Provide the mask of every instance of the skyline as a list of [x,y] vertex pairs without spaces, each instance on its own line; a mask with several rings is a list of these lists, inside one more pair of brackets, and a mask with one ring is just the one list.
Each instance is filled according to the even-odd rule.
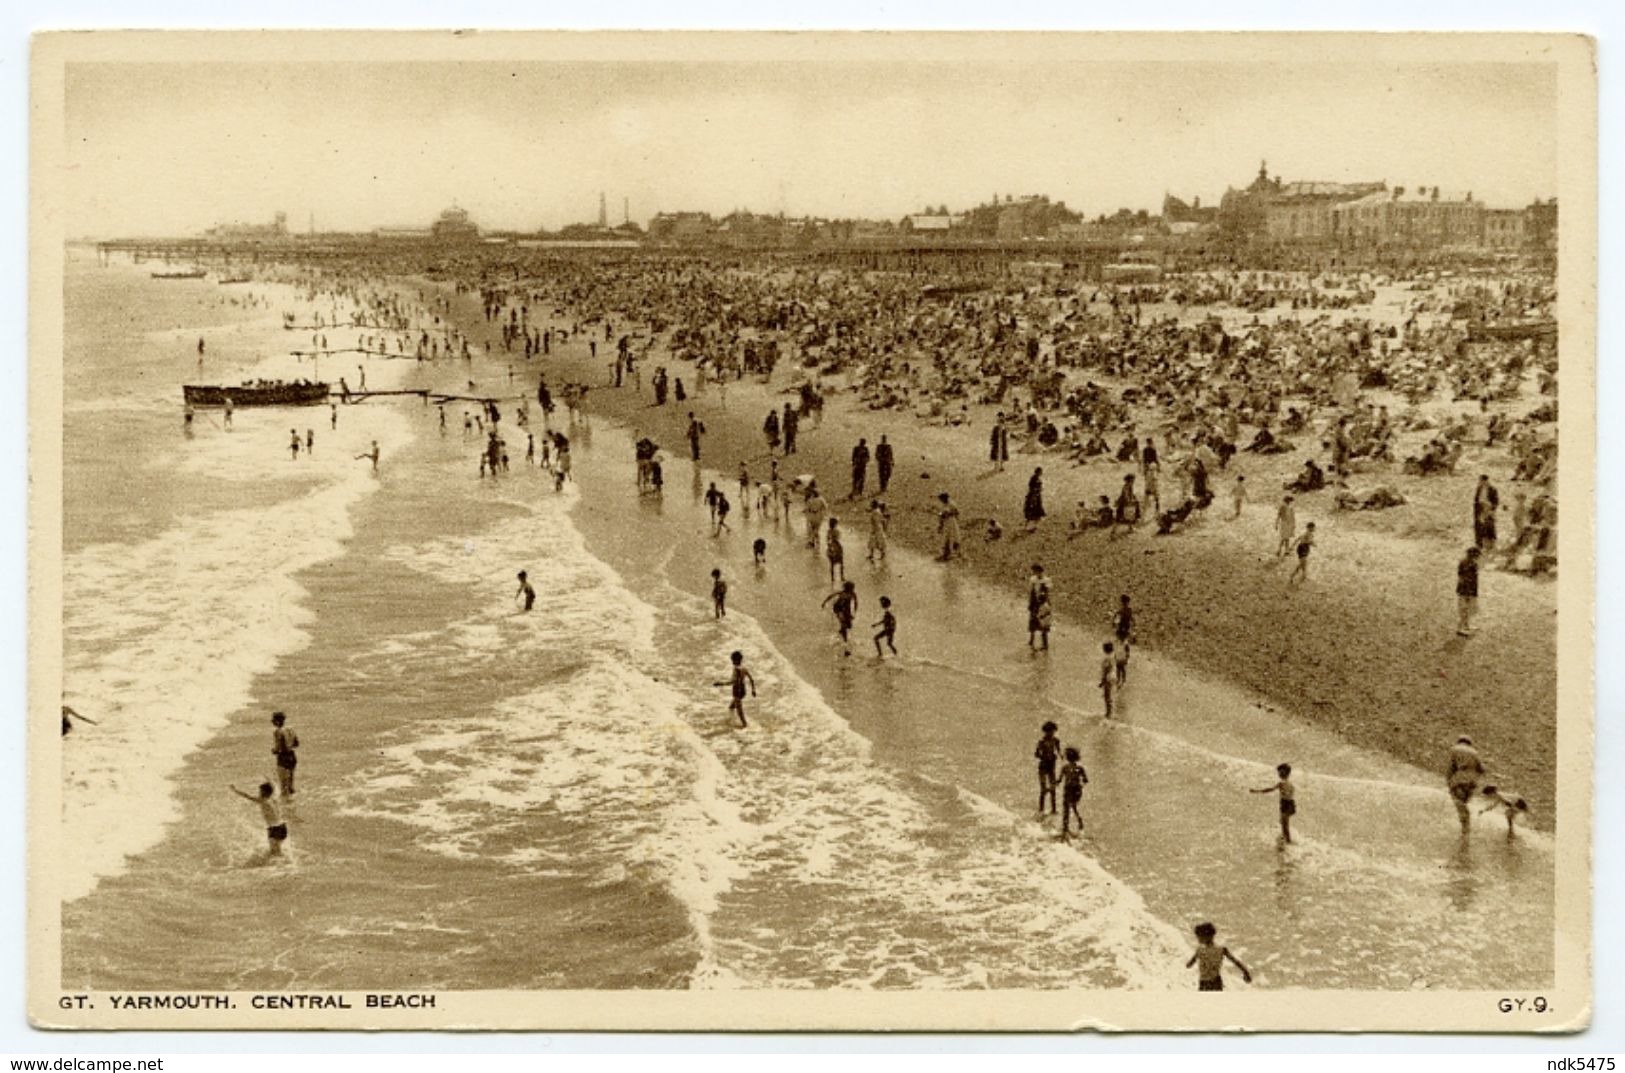
[[1034,62],[829,61],[709,62],[170,63],[69,65],[65,87],[67,219],[70,232],[95,235],[191,234],[223,222],[263,222],[283,210],[297,232],[314,212],[319,231],[365,231],[381,226],[424,226],[454,203],[487,230],[528,231],[596,220],[600,190],[616,209],[626,197],[640,226],[658,212],[692,211],[896,220],[929,204],[963,209],[1006,194],[1044,194],[1091,218],[1123,208],[1159,213],[1164,194],[1215,205],[1226,188],[1250,183],[1262,157],[1283,180],[1386,181],[1392,186],[1440,185],[1496,207],[1520,207],[1556,193],[1556,68],[1536,63],[1071,61],[1042,58]]

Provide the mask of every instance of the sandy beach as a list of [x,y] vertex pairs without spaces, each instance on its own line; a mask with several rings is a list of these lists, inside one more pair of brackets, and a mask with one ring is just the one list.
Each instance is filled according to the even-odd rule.
[[[1102,460],[1076,467],[1055,455],[1013,453],[1005,472],[992,473],[985,439],[994,408],[976,407],[969,427],[927,426],[907,414],[870,411],[839,391],[830,393],[822,426],[803,420],[796,455],[780,463],[786,478],[811,472],[855,535],[862,532],[862,504],[834,502],[847,494],[851,449],[861,435],[873,446],[884,432],[896,447],[897,467],[888,493],[894,538],[928,553],[941,547],[933,507],[938,491],[950,490],[965,519],[962,568],[1004,586],[1011,594],[1008,624],[990,624],[1017,634],[1025,631],[1024,587],[1030,564],[1042,562],[1053,580],[1057,612],[1099,626],[1098,637],[1056,636],[1053,659],[1094,661],[1120,594],[1132,594],[1141,644],[1261,695],[1282,712],[1417,766],[1440,770],[1457,735],[1471,735],[1484,753],[1490,773],[1528,798],[1538,826],[1549,827],[1555,787],[1555,590],[1549,582],[1484,570],[1481,633],[1466,640],[1454,634],[1454,565],[1470,539],[1470,508],[1476,460],[1470,451],[1454,475],[1404,481],[1409,505],[1376,514],[1335,512],[1330,488],[1298,499],[1298,525],[1315,520],[1321,532],[1308,585],[1287,585],[1288,563],[1275,557],[1274,512],[1283,479],[1294,474],[1308,450],[1266,458],[1241,454],[1213,482],[1219,498],[1195,527],[1159,538],[1149,523],[1119,541],[1094,531],[1069,541],[1065,525],[1077,500],[1112,494],[1132,467]],[[514,357],[531,385],[544,370],[551,384],[587,383],[586,409],[614,417],[662,444],[671,482],[681,481],[688,465],[684,435],[690,410],[704,422],[703,463],[730,475],[744,459],[755,478],[769,466],[761,424],[770,405],[782,408],[795,373],[781,369],[766,386],[749,378],[656,408],[648,382],[658,364],[691,385],[693,368],[657,346],[641,358],[642,387],[614,387],[603,356],[588,358],[585,333],[528,363]],[[1033,536],[1021,536],[1021,501],[1035,465],[1043,465],[1048,516]],[[1229,484],[1239,470],[1253,487],[1241,519],[1230,521]],[[999,518],[1006,536],[990,543],[981,532],[987,518]],[[1489,472],[1511,498],[1502,466]],[[465,329],[481,331],[477,307]]]

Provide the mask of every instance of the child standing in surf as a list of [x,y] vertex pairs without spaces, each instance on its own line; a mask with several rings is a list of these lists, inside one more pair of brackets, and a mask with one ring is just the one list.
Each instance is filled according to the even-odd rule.
[[757,694],[756,685],[753,677],[743,665],[743,653],[735,650],[730,657],[732,667],[730,684],[732,696],[729,711],[737,714],[741,728],[748,726],[743,703],[747,686],[753,699]]
[[722,578],[720,569],[713,569],[711,575],[713,580],[712,593],[714,617],[720,619],[726,616],[727,582]]
[[[1064,753],[1066,761],[1060,772],[1060,780],[1063,786],[1062,823],[1061,841],[1066,841],[1070,839],[1069,826],[1069,819],[1075,817],[1077,821],[1079,834],[1083,834],[1083,826],[1079,809],[1083,786],[1088,781],[1086,772],[1080,762],[1080,752],[1074,747],[1067,747]],[[1053,788],[1051,792],[1053,804]]]
[[269,846],[268,857],[281,857],[282,847],[288,836],[288,830],[282,814],[280,803],[274,795],[274,787],[270,782],[260,784],[258,796],[244,792],[233,785],[228,787],[237,795],[257,805],[260,809],[266,828]]
[[1290,822],[1296,811],[1295,800],[1295,788],[1290,780],[1292,768],[1289,764],[1281,763],[1276,768],[1279,781],[1272,786],[1251,790],[1252,793],[1276,793],[1280,795],[1279,808],[1280,827],[1284,844],[1291,844]]
[[1056,734],[1058,727],[1053,721],[1046,721],[1041,728],[1042,736],[1035,748],[1034,756],[1038,762],[1038,775],[1039,791],[1038,812],[1043,814],[1046,797],[1049,802],[1050,815],[1056,814],[1056,788],[1058,783],[1057,768],[1061,746]]
[[1212,923],[1201,923],[1195,927],[1194,932],[1200,943],[1187,963],[1187,967],[1198,966],[1198,991],[1223,991],[1222,966],[1226,959],[1234,963],[1241,972],[1245,982],[1251,983],[1251,975],[1246,966],[1225,947],[1215,945],[1216,929]]

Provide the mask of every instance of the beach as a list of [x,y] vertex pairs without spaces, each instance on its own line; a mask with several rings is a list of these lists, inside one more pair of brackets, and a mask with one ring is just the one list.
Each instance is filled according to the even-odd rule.
[[[739,460],[765,477],[760,424],[773,390],[742,382],[657,410],[630,386],[615,391],[579,337],[528,363],[497,348],[464,364],[359,358],[374,389],[461,388],[501,397],[511,471],[482,479],[460,405],[397,397],[297,411],[238,411],[229,434],[206,412],[182,435],[178,384],[197,378],[192,343],[206,333],[210,382],[303,372],[285,352],[309,341],[280,324],[334,307],[292,287],[254,284],[264,306],[223,305],[210,281],[155,282],[133,266],[69,266],[66,701],[102,720],[63,742],[70,877],[64,893],[64,985],[102,987],[765,988],[1183,987],[1192,924],[1214,918],[1270,987],[1441,988],[1541,985],[1552,977],[1552,841],[1538,829],[1509,842],[1488,822],[1460,843],[1439,765],[1455,733],[1472,733],[1542,815],[1551,733],[1473,691],[1504,688],[1538,708],[1539,670],[1519,680],[1524,650],[1494,636],[1533,623],[1492,610],[1483,634],[1451,650],[1446,545],[1406,558],[1383,601],[1340,573],[1336,541],[1308,587],[1279,596],[1269,517],[1255,504],[1221,541],[1217,517],[1197,536],[1058,539],[1066,478],[1050,486],[1051,516],[1035,537],[1014,539],[1026,465],[987,479],[975,430],[922,429],[845,406],[838,394],[781,472],[814,473],[836,498],[856,434],[899,445],[890,499],[896,543],[884,565],[864,563],[862,510],[838,503],[860,602],[852,655],[835,643],[825,562],[804,548],[802,523],[734,510],[734,533],[713,537],[700,494],[712,481],[733,496]],[[256,812],[227,793],[269,773],[270,710],[286,710],[303,743],[288,862],[265,867]],[[545,375],[590,384],[581,421],[553,413],[576,458],[572,483],[525,464],[514,410]],[[1084,838],[1068,844],[1034,807],[1033,745],[1046,718],[1085,755]],[[1118,593],[1133,594],[1141,637],[1117,719],[1102,720],[1092,674]],[[997,514],[1008,534],[991,545],[968,523],[962,562],[932,562],[935,520],[918,509],[946,486],[970,519]],[[1049,655],[1028,650],[1020,587],[1033,560],[1053,576],[1059,612]],[[1303,808],[1295,846],[1277,845],[1274,800],[1251,795],[1284,759],[1297,768]],[[759,685],[745,730],[733,727],[722,682],[737,650]],[[639,433],[664,445],[664,495],[638,494],[631,445]],[[896,602],[900,658],[876,660],[868,639],[881,593]],[[1459,682],[1434,687],[1398,646],[1425,638]],[[475,295],[458,296],[450,314],[475,339],[490,338]],[[1390,623],[1398,592],[1427,607],[1439,590],[1434,621]],[[701,466],[691,466],[681,436],[690,408],[706,423]],[[730,579],[730,614],[717,620],[708,599],[711,568]],[[312,455],[289,459],[287,424],[317,433]],[[538,592],[528,614],[514,602],[519,569]],[[1075,470],[1108,491],[1115,466]],[[358,455],[375,439],[383,451],[377,477]],[[1491,952],[1471,940],[1493,926],[1507,935]],[[763,570],[750,559],[756,537],[769,543]],[[103,327],[76,337],[75,317]]]

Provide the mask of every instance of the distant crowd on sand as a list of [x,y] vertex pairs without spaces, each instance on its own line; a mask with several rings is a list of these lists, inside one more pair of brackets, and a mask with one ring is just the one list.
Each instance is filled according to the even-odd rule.
[[[1551,272],[1519,268],[1416,273],[1412,278],[1233,271],[1192,273],[1149,286],[1067,284],[973,270],[932,276],[691,259],[593,260],[511,254],[442,258],[434,273],[454,294],[478,297],[490,337],[479,343],[451,322],[447,291],[420,285],[413,301],[399,282],[425,269],[403,253],[266,271],[348,311],[347,323],[364,329],[357,348],[404,360],[471,360],[476,353],[536,362],[568,341],[602,363],[605,388],[649,392],[651,407],[678,404],[750,377],[788,395],[760,421],[766,458],[740,461],[734,495],[712,483],[703,496],[715,537],[731,533],[730,514],[789,527],[800,517],[805,548],[827,560],[832,591],[823,599],[847,656],[861,595],[846,573],[846,529],[817,474],[781,472],[805,426],[820,427],[828,394],[846,392],[859,406],[931,424],[975,426],[996,406],[986,430],[990,468],[1004,470],[1013,451],[1053,467],[1098,462],[1125,468],[1117,494],[1079,503],[1065,533],[1178,535],[1222,500],[1233,519],[1253,495],[1276,506],[1271,551],[1295,563],[1288,584],[1308,583],[1316,525],[1296,521],[1303,498],[1323,492],[1337,510],[1383,510],[1406,501],[1382,476],[1451,474],[1469,444],[1479,459],[1498,459],[1516,489],[1508,538],[1500,538],[1501,495],[1489,473],[1480,476],[1470,504],[1471,541],[1456,568],[1458,633],[1472,636],[1481,558],[1498,554],[1502,568],[1545,574],[1556,566],[1556,346],[1546,334],[1512,339],[1475,329],[1550,317],[1556,296]],[[886,435],[853,444],[843,500],[861,512],[868,559],[886,558],[896,444]],[[1474,800],[1504,816],[1510,838],[1528,803],[1490,778],[1474,743],[1463,735],[1449,750],[1445,778],[1465,837]],[[1083,758],[1048,722],[1037,745],[1040,811],[1055,815],[1060,790],[1061,839],[1082,828]],[[521,382],[515,424],[526,437],[526,462],[538,461],[529,410],[530,383],[544,420],[541,460],[560,488],[570,477],[568,437],[550,424],[554,393],[545,369]],[[1103,717],[1113,719],[1138,639],[1131,595],[1123,594],[1099,651]],[[463,438],[479,441],[479,476],[507,474],[510,462],[499,406],[488,396],[463,416]],[[962,519],[952,488],[941,487],[933,505],[943,562],[961,558],[967,523],[989,542],[1007,537],[998,519]],[[1042,563],[1033,563],[1026,590],[1028,646],[1047,653],[1054,624],[1052,585]],[[1246,454],[1301,456],[1302,469],[1278,490],[1253,491],[1232,466]],[[1250,972],[1201,924],[1194,957],[1202,990],[1221,990],[1224,961]],[[1290,763],[1280,763],[1273,783],[1249,790],[1276,795],[1281,844],[1290,844],[1299,801]],[[634,430],[638,492],[660,495],[666,463],[659,445]],[[1023,536],[1046,526],[1045,465],[1034,465],[1019,505]],[[737,651],[728,669],[729,715],[743,729],[757,683]],[[877,660],[898,654],[899,610],[882,594],[872,640]],[[268,782],[257,796],[275,852],[286,835]],[[696,467],[703,461],[704,421],[687,412],[684,452]],[[727,615],[728,571],[719,565],[709,579],[714,616]],[[562,385],[572,424],[587,385]],[[515,599],[529,612],[537,596],[522,571]],[[765,566],[766,537],[751,542],[751,565]],[[1404,298],[1377,309],[1378,292]]]

